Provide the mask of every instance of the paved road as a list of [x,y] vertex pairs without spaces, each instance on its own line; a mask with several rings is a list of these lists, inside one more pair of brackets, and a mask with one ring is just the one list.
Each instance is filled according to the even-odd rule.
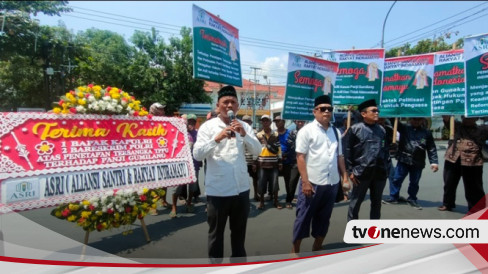
[[[133,233],[126,236],[121,234],[122,230],[115,229],[111,231],[97,232],[90,233],[89,246],[122,257],[146,263],[207,263],[207,229],[204,196],[201,203],[196,204],[195,213],[183,213],[184,206],[179,207],[179,217],[174,219],[169,218],[170,209],[158,208],[158,216],[147,216],[145,220],[152,242],[146,243],[139,221],[133,227]],[[252,200],[247,232],[246,247],[250,261],[259,260],[267,260],[289,258],[289,252],[291,248],[292,226],[295,219],[295,210],[285,209],[280,210],[273,208],[270,201],[264,211],[256,210],[257,203]],[[462,186],[458,187],[457,198],[457,208],[452,212],[440,212],[436,209],[441,203],[443,191],[442,186],[443,156],[445,152],[445,141],[438,144],[441,163],[439,171],[434,174],[429,169],[425,169],[420,184],[419,203],[423,206],[423,210],[414,209],[407,204],[391,205],[382,205],[382,219],[461,219],[467,211],[466,203]],[[51,207],[23,212],[20,215],[42,226],[76,241],[83,242],[85,234],[83,230],[71,223],[50,216]],[[336,203],[331,219],[331,225],[326,239],[323,253],[327,253],[359,247],[346,244],[342,240],[346,223],[346,214],[349,202]],[[42,248],[37,241],[30,241],[22,234],[35,233],[28,225],[17,232],[4,232],[5,241],[19,241],[19,244],[34,248]],[[318,253],[311,253],[313,238],[303,239],[301,256],[308,256]],[[365,219],[369,217],[369,199],[365,199],[360,212],[360,218]],[[225,241],[225,256],[230,256],[229,231],[227,231]],[[280,176],[280,200],[284,203],[284,182]],[[407,183],[405,182],[400,195],[407,197],[406,190]],[[3,224],[9,223],[9,217],[5,216],[1,219]],[[385,199],[389,191],[388,185],[383,192]],[[488,180],[484,177],[485,189]]]

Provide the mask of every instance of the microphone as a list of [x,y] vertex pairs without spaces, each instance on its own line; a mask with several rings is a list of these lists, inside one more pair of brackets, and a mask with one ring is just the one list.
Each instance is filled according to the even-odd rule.
[[230,121],[234,120],[235,118],[234,112],[231,110],[230,109],[227,113],[228,117],[229,117]]
[[[230,109],[227,113],[228,118],[229,116],[230,122],[228,123],[233,122],[231,121],[235,119],[235,115],[233,111],[231,110]],[[230,132],[231,139],[233,137],[235,137],[235,132],[231,131]]]

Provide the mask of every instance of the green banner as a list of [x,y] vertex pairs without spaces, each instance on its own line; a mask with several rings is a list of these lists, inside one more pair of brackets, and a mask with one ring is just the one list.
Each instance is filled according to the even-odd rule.
[[488,116],[488,34],[485,34],[477,36],[469,37],[464,40],[465,63],[466,73],[466,116],[470,117],[483,116]]
[[240,61],[240,53],[238,29],[225,22],[218,17],[194,5],[193,6],[193,74],[194,78],[242,87],[242,77]]
[[334,90],[334,84],[336,77],[338,67],[338,63],[333,62],[313,57],[289,53],[288,64],[288,71],[283,112],[283,119],[304,120],[310,121],[314,119],[313,113],[314,105],[314,99],[321,95],[325,95],[333,96]]
[[379,102],[382,84],[384,61],[384,49],[361,49],[357,50],[340,50],[324,53],[323,58],[326,60],[340,63],[334,87],[333,105],[357,105],[369,99],[374,99]]
[[430,117],[432,114],[431,104],[432,86],[432,80],[434,68],[434,54],[421,55],[393,58],[385,59],[384,75],[382,92],[380,110],[381,117]]
[[432,103],[433,115],[465,115],[465,87],[464,64],[463,50],[461,49],[448,51],[435,53],[435,61],[434,76],[432,98]]

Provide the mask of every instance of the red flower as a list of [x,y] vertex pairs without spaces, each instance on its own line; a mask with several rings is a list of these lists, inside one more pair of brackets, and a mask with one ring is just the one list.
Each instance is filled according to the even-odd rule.
[[110,94],[111,93],[107,92],[103,95],[106,96],[110,96]]
[[143,218],[142,214],[138,214],[138,219],[143,219]]
[[90,93],[86,93],[85,96],[87,98],[89,98],[91,94]]
[[145,195],[141,195],[140,197],[140,201],[143,202],[144,202],[148,199],[147,198]]
[[128,100],[128,99],[124,97],[123,99],[122,97],[122,101],[127,102]]
[[110,208],[107,210],[108,215],[109,214],[113,214],[114,212],[114,210]]
[[68,92],[73,95],[75,95],[75,91],[71,90]]
[[130,213],[132,211],[132,207],[129,206],[125,208],[125,212],[128,213]]
[[151,114],[149,114],[146,116],[150,119],[154,116]]
[[72,107],[68,110],[72,113],[75,114],[77,112],[76,109],[77,108]]
[[70,214],[70,210],[67,208],[62,211],[62,216],[65,217],[69,216]]
[[139,114],[139,112],[138,111],[134,111],[133,115],[136,116],[140,115]]
[[62,105],[64,102],[64,100],[61,100],[58,102],[59,106],[63,106]]
[[88,208],[92,211],[96,208],[92,205],[91,204]]
[[90,88],[93,88],[93,84],[88,84],[89,89]]
[[111,90],[111,86],[107,86],[106,90],[109,91]]
[[96,228],[99,232],[100,231],[103,229],[103,226],[100,222],[99,224],[97,224]]

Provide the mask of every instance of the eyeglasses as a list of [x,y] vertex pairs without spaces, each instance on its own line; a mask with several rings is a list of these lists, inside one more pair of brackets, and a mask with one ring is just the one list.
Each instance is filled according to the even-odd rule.
[[320,110],[322,112],[327,112],[325,111],[332,112],[334,108],[332,107],[318,107],[314,109],[316,110]]
[[374,109],[370,110],[367,110],[373,113],[378,113],[381,111],[378,109]]

